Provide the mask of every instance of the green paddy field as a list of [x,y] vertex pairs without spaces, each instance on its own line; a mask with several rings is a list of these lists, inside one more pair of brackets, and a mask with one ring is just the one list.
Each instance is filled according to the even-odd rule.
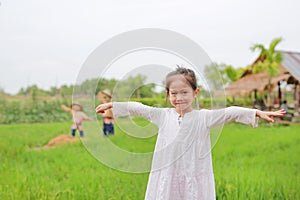
[[[36,150],[35,147],[41,147],[54,137],[63,134],[68,134],[71,122],[64,123],[34,124],[6,125],[0,125],[0,200],[13,199],[27,200],[36,199],[76,199],[123,200],[135,199],[139,200],[144,198],[148,177],[148,173],[136,174],[122,172],[108,167],[100,162],[90,154],[81,141],[70,144],[66,144],[53,148]],[[232,200],[239,199],[244,200],[249,199],[253,200],[286,199],[296,200],[300,198],[300,125],[295,124],[288,126],[262,124],[259,128],[254,129],[241,124],[231,123],[224,127],[221,135],[213,149],[213,161],[215,176],[217,199],[225,199]],[[148,152],[153,150],[156,137],[140,140],[134,139],[124,134],[121,130],[117,128],[115,136],[107,138],[121,148],[131,151]],[[147,122],[137,118],[136,122],[142,124]]]

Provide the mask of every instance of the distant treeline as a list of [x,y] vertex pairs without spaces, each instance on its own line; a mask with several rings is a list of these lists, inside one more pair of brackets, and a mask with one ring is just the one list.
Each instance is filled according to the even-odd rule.
[[[164,90],[158,91],[155,84],[145,84],[146,77],[139,75],[124,80],[108,79],[92,79],[84,81],[81,85],[64,85],[60,87],[51,87],[50,90],[44,90],[35,85],[29,86],[25,88],[21,88],[17,95],[9,95],[0,90],[0,124],[22,123],[59,122],[71,120],[71,116],[60,108],[62,104],[71,105],[73,94],[85,96],[97,95],[99,91],[106,89],[110,89],[113,93],[114,100],[126,101],[130,100],[134,101],[138,101],[150,106],[165,107],[171,106],[166,99],[166,95]],[[211,94],[199,86],[200,88],[200,94],[197,100],[200,108],[208,108],[222,106],[237,105],[251,107],[252,103],[248,97],[231,99],[232,98],[222,99],[212,99],[215,101],[211,103]],[[99,104],[99,101],[94,103]]]
[[[60,108],[62,104],[69,106],[71,104],[72,100],[71,96],[64,98],[48,97],[35,97],[33,100],[31,97],[21,96],[16,96],[13,98],[1,95],[0,96],[0,124],[30,123],[45,123],[56,122],[71,121],[71,115]],[[226,106],[237,105],[247,107],[252,107],[252,101],[248,98],[236,98],[234,101],[228,97],[225,102],[224,99],[213,99],[213,103],[211,98],[197,98],[198,102],[199,108],[215,108],[219,106],[223,107]],[[137,101],[147,105],[158,107],[171,107],[170,103],[165,98],[159,97],[144,98],[131,98],[127,100],[133,101]],[[95,106],[100,103],[96,98]],[[193,107],[197,108],[196,103]]]
[[145,85],[144,83],[146,78],[140,75],[133,77],[129,77],[128,79],[120,81],[115,79],[91,79],[85,81],[79,85],[63,85],[59,87],[52,86],[49,90],[45,90],[40,88],[36,85],[32,85],[25,88],[21,88],[17,94],[17,95],[21,95],[30,96],[34,99],[35,97],[42,96],[52,96],[52,97],[56,96],[63,97],[72,96],[74,93],[83,95],[87,95],[96,94],[100,91],[105,89],[109,89],[115,93],[113,94],[121,97],[130,95],[130,96],[138,98],[152,97],[156,97],[162,95],[161,92],[155,91],[155,84],[149,84]]
[[[53,86],[48,90],[41,89],[37,85],[33,85],[23,88],[18,91],[17,95],[21,95],[32,96],[32,98],[39,96],[58,96],[63,97],[70,96],[74,94],[74,87],[75,89],[75,93],[83,95],[97,94],[100,90],[109,89],[114,92],[117,97],[129,97],[144,98],[161,97],[165,95],[163,91],[159,91],[155,90],[156,86],[155,84],[145,84],[147,77],[140,75],[135,76],[131,76],[125,80],[109,79],[101,78],[103,79],[90,79],[85,81],[78,85],[63,85],[59,87]],[[234,81],[238,80],[239,78],[248,68],[242,68],[234,69],[231,65],[213,63],[210,65],[205,67],[204,74],[210,85],[213,90],[218,90],[223,88],[227,84]],[[200,88],[201,90],[201,95],[204,97],[208,97],[210,96],[209,92],[204,90],[204,88]],[[0,94],[4,93],[4,89],[0,87]],[[163,81],[161,84],[164,85]]]

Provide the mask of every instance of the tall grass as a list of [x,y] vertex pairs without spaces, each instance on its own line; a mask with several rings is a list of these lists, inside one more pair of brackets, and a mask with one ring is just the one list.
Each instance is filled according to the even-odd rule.
[[135,175],[118,172],[101,164],[88,153],[81,143],[69,144],[56,148],[44,150],[36,151],[31,148],[41,146],[45,144],[56,135],[68,133],[70,125],[69,123],[57,124],[13,125],[4,125],[0,126],[0,147],[1,163],[0,168],[1,172],[0,181],[0,199],[141,199],[144,194],[146,188],[147,178],[147,174],[139,174]]
[[216,187],[218,199],[300,199],[300,173],[298,169],[300,169],[300,162],[299,158],[300,152],[300,125],[294,125],[289,127],[275,126],[264,126],[257,129],[252,129],[239,124],[228,124],[225,128],[217,144],[213,150],[214,169],[216,182]]
[[[45,145],[51,139],[60,134],[69,134],[70,123],[52,123],[50,124],[36,124],[0,125],[0,199],[112,199],[143,199],[147,184],[148,174],[134,174],[119,172],[104,165],[90,155],[81,142],[60,146],[56,148],[37,151],[32,148]],[[217,199],[300,199],[300,193],[299,189],[300,177],[299,171],[300,167],[300,146],[299,125],[294,125],[287,127],[270,127],[266,126],[256,129],[237,124],[230,124],[225,126],[218,142],[213,150],[213,161],[216,184]],[[138,141],[132,139],[117,128],[115,136],[109,138],[114,144],[133,151],[152,151],[155,143],[155,137]],[[134,119],[137,123],[144,124],[144,121]]]

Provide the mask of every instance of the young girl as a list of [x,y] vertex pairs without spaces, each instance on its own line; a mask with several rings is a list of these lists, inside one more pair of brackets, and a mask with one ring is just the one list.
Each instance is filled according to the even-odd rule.
[[132,102],[117,102],[102,104],[96,108],[96,113],[102,113],[106,110],[112,108],[114,115],[123,116],[130,114],[144,117],[153,123],[158,126],[159,130],[151,167],[145,199],[150,200],[170,200],[183,199],[212,200],[216,198],[212,162],[210,138],[209,132],[211,128],[229,122],[234,121],[257,127],[259,117],[273,124],[272,116],[282,116],[286,113],[283,109],[275,112],[266,112],[257,110],[238,107],[229,107],[224,109],[214,110],[208,110],[204,109],[198,110],[193,110],[192,105],[193,101],[199,92],[195,75],[192,70],[184,68],[178,68],[174,71],[169,73],[166,78],[166,93],[170,101],[174,108],[157,108],[144,105],[140,103]]

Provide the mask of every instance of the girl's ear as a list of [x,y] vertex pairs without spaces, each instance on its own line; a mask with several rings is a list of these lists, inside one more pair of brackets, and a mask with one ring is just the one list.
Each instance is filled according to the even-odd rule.
[[199,87],[198,89],[197,87],[195,91],[194,90],[194,95],[197,96],[200,91]]

